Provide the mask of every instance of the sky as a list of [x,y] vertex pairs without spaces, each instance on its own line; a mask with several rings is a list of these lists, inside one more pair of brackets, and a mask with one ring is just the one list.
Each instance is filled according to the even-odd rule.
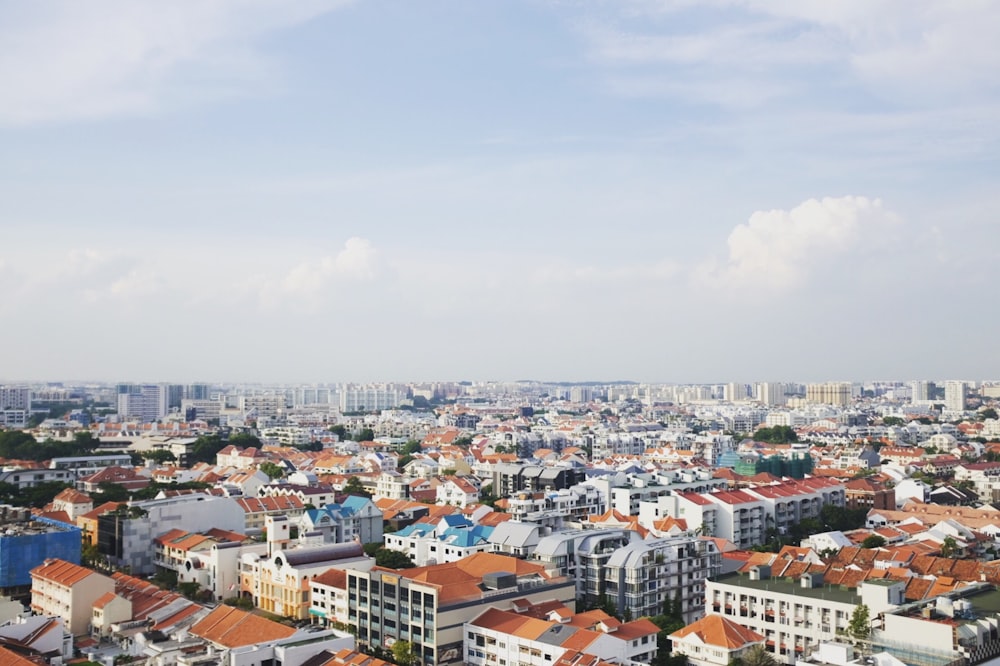
[[795,381],[939,378],[1000,379],[995,267],[1000,256],[1000,4],[987,0],[355,0],[32,0],[0,0],[0,282],[4,287],[0,380],[215,381],[300,382],[467,380],[632,380],[650,382]]

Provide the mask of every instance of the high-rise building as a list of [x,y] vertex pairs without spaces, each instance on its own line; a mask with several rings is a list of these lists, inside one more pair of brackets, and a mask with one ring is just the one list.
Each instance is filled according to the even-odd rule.
[[962,381],[953,381],[945,382],[945,408],[949,411],[964,411],[966,407],[967,387],[966,383]]
[[925,380],[918,380],[910,383],[912,393],[911,398],[912,402],[916,403],[921,402],[925,402],[931,400],[931,393],[930,388],[931,384]]
[[760,402],[770,406],[780,406],[786,404],[786,389],[785,384],[778,382],[761,382],[756,385],[756,399]]
[[835,406],[847,406],[851,404],[852,398],[852,384],[849,382],[824,382],[826,383],[810,384],[806,385],[806,400],[811,403],[834,405]]
[[25,427],[30,417],[32,397],[30,388],[21,386],[0,386],[0,424],[9,427]]
[[725,401],[730,402],[734,402],[745,401],[748,397],[747,385],[741,383],[731,382],[724,386],[723,396]]
[[144,422],[152,422],[164,417],[169,411],[169,384],[156,385],[117,384],[117,412],[120,417],[127,419],[138,419]]
[[0,386],[0,410],[13,409],[31,410],[31,392],[30,388],[22,386]]
[[343,389],[340,394],[340,412],[378,411],[398,407],[407,397],[405,392],[391,386],[383,386],[353,387]]

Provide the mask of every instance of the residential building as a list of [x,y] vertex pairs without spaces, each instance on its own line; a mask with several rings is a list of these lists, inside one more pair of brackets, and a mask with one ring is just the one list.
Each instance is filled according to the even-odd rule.
[[845,407],[852,403],[852,394],[853,390],[851,382],[824,382],[826,383],[808,384],[806,387],[806,401],[810,403],[823,404]]
[[896,510],[896,494],[894,488],[888,487],[882,482],[869,478],[853,479],[845,483],[845,504],[848,509],[885,509]]
[[[862,602],[867,588],[870,594],[879,594],[897,604],[902,604],[905,584],[891,581],[870,581],[862,583],[861,589],[844,589],[840,586],[824,585],[823,573],[804,573],[792,582],[771,577],[771,566],[759,565],[750,570],[749,575],[728,574],[706,582],[706,612],[711,615],[723,616],[736,622],[764,637],[766,646],[780,663],[793,664],[796,658],[810,652],[821,642],[834,640],[847,629],[855,607]],[[883,609],[874,603],[869,604],[874,614]]]
[[135,419],[144,422],[154,422],[169,414],[169,403],[170,395],[169,386],[164,384],[151,385],[119,384],[117,388],[117,414],[123,419]]
[[386,548],[406,553],[417,566],[423,566],[457,561],[476,553],[493,551],[493,545],[489,538],[494,530],[492,526],[479,525],[460,514],[454,514],[443,517],[434,524],[424,523],[414,523],[394,533],[386,533],[383,538]]
[[673,655],[685,655],[689,666],[728,666],[739,661],[753,647],[763,645],[765,639],[762,635],[729,618],[718,615],[709,615],[670,634]]
[[56,559],[51,559],[30,570],[32,599],[31,608],[33,612],[44,615],[50,615],[62,618],[71,634],[75,636],[85,635],[90,631],[93,604],[100,598],[106,594],[114,592],[114,583],[112,579],[80,565]]
[[72,488],[67,488],[55,496],[51,505],[51,511],[56,512],[64,512],[72,522],[78,517],[94,509],[93,502],[90,496]]
[[529,664],[533,666],[549,666],[571,651],[579,651],[591,656],[621,664],[651,664],[656,659],[658,627],[647,618],[623,623],[600,610],[596,610],[575,614],[566,607],[553,603],[538,604],[518,604],[511,610],[492,608],[483,611],[474,620],[465,623],[464,663],[473,666],[494,666],[500,664]]
[[25,386],[6,386],[0,386],[0,425],[9,428],[23,428],[27,426],[31,415],[32,393],[30,388]]
[[350,610],[348,620],[360,643],[388,647],[398,640],[409,640],[423,664],[460,664],[463,660],[463,623],[468,620],[471,609],[487,604],[495,608],[511,609],[517,599],[533,603],[554,600],[565,604],[572,610],[575,606],[575,585],[570,579],[550,574],[544,566],[497,554],[479,553],[453,563],[399,570],[376,567],[369,572],[347,570],[347,587]]
[[17,509],[0,505],[0,595],[23,599],[27,597],[32,581],[29,572],[49,559],[57,559],[78,565],[81,558],[81,531],[75,526],[46,518],[33,516],[28,509]]
[[506,497],[521,491],[534,492],[548,490],[557,490],[570,487],[585,480],[585,474],[582,469],[570,467],[549,467],[545,466],[505,463],[501,463],[494,466],[492,483],[493,493],[499,497]]
[[224,497],[217,497],[201,494],[192,494],[167,498],[135,502],[104,513],[98,517],[98,550],[116,567],[127,567],[132,574],[149,575],[155,572],[154,550],[151,545],[156,537],[175,529],[182,529],[194,532],[201,532],[216,529],[242,533],[246,516],[235,499]]
[[353,387],[341,389],[339,399],[340,412],[375,412],[400,406],[407,398],[406,393],[391,386],[384,385],[380,386],[374,385],[363,387]]
[[619,549],[642,539],[638,532],[630,529],[596,529],[592,530],[569,530],[542,537],[531,556],[531,561],[537,561],[557,575],[567,577],[574,582],[577,599],[584,605],[595,605],[601,601],[606,592],[607,584],[607,565],[613,554]]
[[298,496],[290,496],[252,497],[243,497],[235,499],[237,504],[243,512],[243,524],[239,530],[248,533],[263,530],[267,516],[285,516],[291,520],[295,520],[302,516],[305,510],[304,504]]
[[305,510],[298,519],[299,534],[321,533],[326,543],[340,543],[354,541],[364,544],[383,542],[383,513],[371,499],[358,496],[348,496],[340,503],[328,503],[321,508]]
[[69,471],[44,468],[27,467],[20,465],[8,465],[0,468],[0,483],[7,483],[15,486],[20,490],[51,482],[60,483],[72,483],[74,478]]
[[957,412],[964,412],[966,408],[967,390],[967,386],[965,382],[961,381],[945,381],[945,398],[944,403],[946,411]]
[[188,630],[190,635],[201,639],[204,643],[199,650],[185,650],[187,663],[205,663],[212,659],[230,666],[260,666],[264,664],[283,664],[289,666],[297,666],[305,663],[316,655],[326,651],[337,652],[355,647],[353,638],[347,633],[315,628],[297,629],[236,608],[223,605],[216,608]]
[[347,575],[344,569],[332,568],[310,580],[310,603],[309,614],[314,623],[328,626],[347,624],[349,608],[347,590]]
[[704,615],[705,582],[721,571],[721,553],[713,540],[681,536],[661,539],[635,541],[619,548],[611,554],[601,572],[603,576],[603,595],[622,613],[627,613],[634,617],[654,616],[662,613],[664,608],[679,601],[681,611],[686,622],[690,622]]
[[361,544],[353,541],[347,543],[325,544],[321,537],[293,542],[290,536],[290,521],[282,516],[268,516],[266,520],[267,548],[265,553],[245,553],[241,556],[240,575],[240,593],[252,599],[255,607],[273,614],[308,620],[310,603],[310,581],[331,568],[351,568],[367,571],[374,565],[374,560],[366,555]]

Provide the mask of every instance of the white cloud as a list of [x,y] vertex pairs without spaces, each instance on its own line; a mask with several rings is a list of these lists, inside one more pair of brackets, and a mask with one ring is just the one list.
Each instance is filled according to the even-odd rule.
[[268,80],[273,64],[256,45],[263,35],[304,22],[344,4],[346,0],[172,0],[168,2],[144,2],[125,0],[80,3],[73,0],[41,0],[29,3],[7,3],[0,7],[0,124],[17,125],[142,114],[239,93]]
[[884,208],[880,200],[863,197],[846,196],[837,198],[810,199],[790,210],[759,211],[752,214],[747,223],[736,226],[728,237],[728,258],[722,265],[709,263],[699,267],[698,274],[712,285],[733,289],[749,289],[758,288],[787,289],[802,285],[814,273],[836,261],[845,260],[852,253],[859,254],[863,244],[871,248],[881,243],[886,231],[898,223],[898,217]]
[[[615,68],[610,76],[612,89],[698,100],[728,106],[760,105],[780,95],[801,104],[808,91],[842,90],[856,85],[872,96],[939,109],[974,100],[994,99],[1000,70],[1000,42],[994,38],[1000,22],[1000,4],[986,0],[952,3],[929,0],[722,0],[698,3],[642,0],[615,6],[612,14],[582,24],[594,58]],[[644,78],[662,80],[659,86],[650,81],[643,86],[619,80],[628,68],[636,68]],[[734,95],[726,91],[734,83],[749,89],[758,86],[771,94]],[[657,66],[669,67],[669,71],[655,71]]]
[[361,237],[350,237],[336,254],[315,259],[302,260],[277,277],[265,274],[259,275],[250,283],[262,307],[271,308],[281,304],[290,304],[310,310],[314,310],[324,303],[340,297],[336,292],[336,287],[345,283],[369,282],[375,279],[379,272],[379,263],[377,250],[369,240]]

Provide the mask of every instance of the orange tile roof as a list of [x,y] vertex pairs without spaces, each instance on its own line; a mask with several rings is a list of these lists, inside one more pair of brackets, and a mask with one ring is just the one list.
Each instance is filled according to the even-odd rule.
[[20,655],[15,652],[4,647],[0,646],[0,663],[4,664],[4,666],[39,666],[40,662],[33,661]]
[[391,663],[375,657],[349,649],[342,649],[326,661],[319,664],[319,666],[391,666]]
[[117,597],[113,592],[108,592],[103,595],[96,600],[93,604],[93,608],[97,609],[101,609]]
[[683,638],[693,634],[697,635],[704,643],[731,649],[736,649],[751,643],[761,643],[765,640],[763,636],[723,616],[715,615],[709,615],[671,634],[670,639]]
[[60,559],[50,559],[30,571],[31,576],[41,578],[62,586],[70,587],[92,575],[101,575],[89,569]]
[[219,606],[207,616],[191,627],[190,633],[222,646],[231,648],[247,646],[288,637],[295,633],[295,629],[239,609],[227,606]]

